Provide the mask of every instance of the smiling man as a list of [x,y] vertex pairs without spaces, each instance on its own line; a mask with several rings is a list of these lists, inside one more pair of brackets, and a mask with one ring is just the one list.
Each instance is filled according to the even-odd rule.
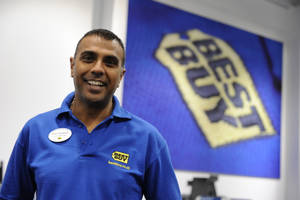
[[36,192],[37,200],[78,200],[108,200],[139,200],[144,195],[147,200],[177,200],[181,199],[179,188],[171,163],[167,145],[165,141],[155,127],[123,109],[114,95],[125,73],[124,63],[125,59],[125,51],[122,41],[110,31],[102,29],[96,29],[85,34],[78,43],[74,56],[70,58],[71,72],[74,81],[75,91],[68,95],[63,102],[60,108],[41,114],[28,121],[23,128],[17,140],[8,165],[0,194],[0,199],[9,200],[13,199],[32,200]]
[[124,63],[124,49],[123,45],[119,39],[113,39],[114,37],[108,32],[102,31],[103,36],[99,36],[96,30],[90,32],[82,39],[77,47],[74,57],[70,57],[71,69],[71,75],[74,80],[75,92],[75,96],[72,102],[71,107],[74,115],[85,124],[89,133],[102,121],[111,114],[113,106],[112,96],[119,85],[125,72]]

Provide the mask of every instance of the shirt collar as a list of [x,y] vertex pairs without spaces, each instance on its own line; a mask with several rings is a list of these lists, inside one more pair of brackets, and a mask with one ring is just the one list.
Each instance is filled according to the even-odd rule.
[[[132,117],[130,113],[120,106],[120,104],[116,96],[113,96],[113,100],[114,106],[111,116],[113,117],[125,119],[131,119]],[[64,114],[65,113],[71,113],[70,106],[75,94],[75,92],[71,92],[63,101],[58,113],[57,116],[58,117]]]

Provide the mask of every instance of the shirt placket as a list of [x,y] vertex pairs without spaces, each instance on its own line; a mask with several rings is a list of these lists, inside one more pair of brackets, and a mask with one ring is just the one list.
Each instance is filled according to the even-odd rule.
[[95,147],[96,146],[100,144],[102,140],[101,137],[106,137],[102,134],[105,134],[105,131],[110,122],[111,118],[108,118],[102,122],[90,133],[89,134],[85,126],[83,124],[80,128],[81,135],[81,139],[80,150],[81,156],[83,155],[85,156],[91,154],[92,154],[93,151]]

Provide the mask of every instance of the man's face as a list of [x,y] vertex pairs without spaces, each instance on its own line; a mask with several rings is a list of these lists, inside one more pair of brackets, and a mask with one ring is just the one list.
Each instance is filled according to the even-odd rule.
[[116,40],[107,40],[101,37],[95,35],[91,35],[84,38],[80,43],[75,58],[71,57],[70,59],[71,67],[71,76],[73,77],[75,89],[75,97],[81,102],[89,104],[98,104],[105,105],[111,100],[114,93],[123,77],[125,70],[122,66],[123,50],[120,45]]

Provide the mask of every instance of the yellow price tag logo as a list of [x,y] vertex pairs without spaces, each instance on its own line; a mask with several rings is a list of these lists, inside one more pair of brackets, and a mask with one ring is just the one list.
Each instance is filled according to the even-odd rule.
[[243,62],[237,53],[224,41],[220,39],[204,33],[196,29],[187,31],[188,39],[182,39],[178,33],[165,35],[155,53],[156,58],[169,70],[174,79],[178,89],[190,111],[212,147],[216,147],[242,140],[249,139],[254,137],[275,134],[275,130],[258,94],[252,79]]
[[112,158],[117,161],[124,163],[128,164],[126,163],[128,163],[129,155],[129,154],[124,153],[116,151],[112,153]]

